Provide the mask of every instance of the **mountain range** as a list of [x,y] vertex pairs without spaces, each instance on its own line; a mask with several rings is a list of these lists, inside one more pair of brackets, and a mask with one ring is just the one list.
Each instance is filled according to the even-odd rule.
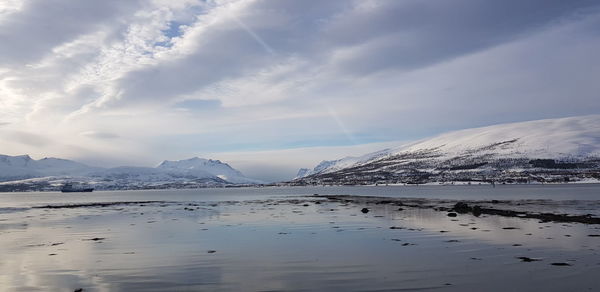
[[[600,115],[584,116],[513,123],[450,132],[404,145],[359,156],[323,161],[311,169],[301,168],[296,178],[281,185],[331,185],[457,183],[600,182]],[[50,158],[35,160],[27,155],[15,156],[0,155],[0,191],[58,190],[65,182],[78,183],[93,186],[97,189],[136,189],[181,188],[256,185],[264,182],[249,178],[226,163],[217,160],[197,158],[175,161],[164,161],[155,167],[135,167],[127,166],[111,168],[94,167],[66,159]]]
[[190,159],[175,161],[164,161],[156,167],[136,167],[126,166],[111,168],[103,168],[90,166],[70,160],[55,158],[44,158],[36,161],[27,155],[15,156],[0,155],[0,191],[53,190],[59,189],[61,185],[67,182],[90,185],[98,189],[137,189],[160,188],[182,188],[216,186],[256,184],[262,183],[261,181],[245,177],[241,172],[218,160],[206,159],[196,157]]
[[321,162],[311,170],[301,168],[291,184],[334,184],[415,183],[496,182],[505,183],[587,181],[600,181],[600,115],[585,116],[532,121],[497,125],[451,132],[390,149],[383,150],[357,157],[346,157],[341,159]]

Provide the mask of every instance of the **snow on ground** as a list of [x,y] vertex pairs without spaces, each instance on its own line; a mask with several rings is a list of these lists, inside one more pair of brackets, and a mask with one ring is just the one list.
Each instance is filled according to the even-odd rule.
[[391,156],[424,152],[433,150],[442,156],[438,159],[446,159],[470,153],[476,153],[480,155],[493,155],[498,158],[522,158],[561,159],[565,160],[592,157],[600,157],[600,114],[565,118],[540,120],[505,124],[455,131],[443,134],[391,149],[387,149],[357,157],[348,157],[336,160],[322,162],[313,169],[304,173],[303,177],[315,174],[333,172],[350,167],[354,167]]

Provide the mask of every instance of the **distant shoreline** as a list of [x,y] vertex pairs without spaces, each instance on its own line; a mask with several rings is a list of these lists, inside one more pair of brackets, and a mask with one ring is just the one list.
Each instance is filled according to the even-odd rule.
[[[286,187],[297,188],[324,187],[426,187],[438,186],[443,187],[450,187],[455,186],[459,187],[480,186],[485,186],[492,187],[492,183],[482,182],[473,183],[463,182],[446,183],[430,182],[432,183],[418,184],[358,184],[354,185],[342,184],[301,185],[278,184],[280,183],[253,185],[237,185],[215,186],[180,188],[133,188],[129,189],[125,188],[121,189],[95,189],[94,192],[138,191],[157,191],[180,190],[213,189],[244,189],[267,188],[288,188]],[[539,182],[525,183],[499,183],[494,186],[502,187],[509,186],[551,186],[596,185],[600,185],[600,181],[589,181],[561,182],[553,182],[543,183]],[[55,193],[61,191],[57,189],[55,190],[38,190],[16,191],[0,191],[0,193]]]

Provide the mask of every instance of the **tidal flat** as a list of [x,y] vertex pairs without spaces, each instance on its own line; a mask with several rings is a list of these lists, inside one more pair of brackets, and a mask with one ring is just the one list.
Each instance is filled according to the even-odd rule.
[[[594,291],[600,288],[600,226],[593,219],[600,216],[600,185],[583,186],[504,186],[494,189],[479,186],[443,187],[386,187],[223,189],[117,192],[98,192],[87,195],[50,193],[0,193],[0,291],[150,291],[484,291]],[[488,210],[502,210],[508,213],[494,213]],[[571,220],[590,217],[591,221]]]

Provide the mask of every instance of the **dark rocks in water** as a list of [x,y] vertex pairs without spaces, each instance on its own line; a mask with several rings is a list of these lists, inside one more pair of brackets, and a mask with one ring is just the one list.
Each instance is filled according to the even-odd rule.
[[519,259],[523,262],[528,262],[541,261],[541,259],[538,259],[526,257],[522,256],[523,257],[516,257]]
[[457,202],[452,209],[456,212],[459,213],[472,213],[474,216],[479,217],[482,213],[482,209],[481,207],[476,205],[472,207],[467,204],[468,203],[461,202]]
[[571,264],[562,262],[554,262],[556,263],[551,263],[551,265],[556,266],[571,266]]
[[83,288],[77,288],[79,289],[75,289],[74,292],[83,292]]
[[[578,215],[544,213],[536,213],[524,211],[507,210],[492,208],[488,208],[484,206],[470,206],[465,202],[457,202],[453,207],[451,211],[458,213],[471,213],[475,216],[484,215],[491,215],[507,217],[513,217],[527,219],[537,219],[543,222],[553,222],[593,224],[600,224],[600,217],[594,217],[592,214]],[[354,201],[347,199],[351,196],[337,196],[331,195],[327,196],[317,195],[315,196],[325,198],[330,201],[345,201],[357,203],[358,200],[364,201],[368,204],[370,202],[374,203],[378,202],[391,201],[389,200],[383,200],[377,197],[354,199]],[[422,202],[418,202],[415,204],[405,204],[399,201],[392,201],[392,204],[398,206],[408,206],[414,208],[432,208],[441,211],[446,211],[447,208],[433,205],[426,205]],[[504,203],[508,201],[492,200],[491,203]],[[515,205],[519,205],[519,203],[515,203]]]
[[82,240],[89,241],[100,241],[105,239],[106,238],[95,237],[95,238],[88,239],[84,239]]
[[462,213],[468,213],[472,210],[470,206],[466,203],[462,202],[458,202],[454,205],[453,209],[455,212]]
[[319,201],[317,201],[313,204],[321,204],[321,202]]
[[474,206],[472,209],[472,214],[477,217],[478,217],[482,214],[481,207],[479,206]]
[[405,210],[403,209],[405,208],[399,208],[396,210],[401,211]]
[[406,229],[403,227],[391,226],[389,229]]
[[458,240],[452,239],[454,240],[448,240],[444,242],[452,243],[461,242]]
[[370,211],[368,208],[363,208],[362,207],[361,212],[366,214],[367,213]]
[[77,208],[100,207],[106,207],[120,205],[135,205],[143,203],[167,203],[164,201],[130,201],[128,202],[111,202],[93,203],[71,204],[50,205],[38,206],[34,206],[31,208],[42,209],[51,209],[72,208]]
[[216,253],[216,250],[208,250],[207,253],[212,254],[212,253]]
[[457,213],[453,212],[451,212],[446,215],[449,217],[457,217]]
[[304,207],[308,207],[310,205],[308,204],[303,204]]
[[505,227],[501,229],[507,230],[511,230],[520,229],[516,227]]
[[589,235],[587,236],[589,237],[600,237],[600,234],[591,234]]

